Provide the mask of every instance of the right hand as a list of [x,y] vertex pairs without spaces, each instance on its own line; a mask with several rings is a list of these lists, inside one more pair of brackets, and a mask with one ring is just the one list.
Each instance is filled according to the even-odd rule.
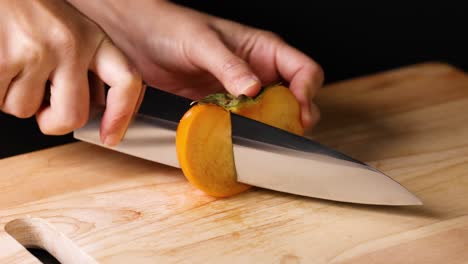
[[[99,27],[63,0],[48,0],[20,1],[0,0],[0,23],[2,27],[0,31],[0,110],[20,118],[28,118],[35,115],[39,126],[43,133],[51,135],[60,135],[68,133],[84,125],[88,120],[90,100],[90,94],[103,94],[103,86],[101,81],[90,90],[88,75],[89,70],[111,87],[108,94],[106,108],[101,126],[101,140],[108,145],[115,145],[121,140],[136,108],[142,89],[141,78],[132,67],[126,58],[110,41]],[[50,81],[50,99],[48,103],[44,103],[47,81]]]

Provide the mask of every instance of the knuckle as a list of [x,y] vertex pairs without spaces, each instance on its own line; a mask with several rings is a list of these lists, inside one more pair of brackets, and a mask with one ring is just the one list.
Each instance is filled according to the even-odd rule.
[[44,46],[40,45],[34,45],[28,49],[27,50],[25,54],[27,62],[31,64],[39,64],[44,58],[46,54],[46,50]]
[[54,126],[50,124],[46,123],[38,123],[39,128],[41,132],[45,135],[59,135],[62,133],[59,133],[57,127]]
[[39,120],[38,119],[37,125],[38,123],[39,130],[45,135],[60,135],[60,133],[57,133],[57,129],[55,125],[53,123],[49,122],[43,122]]
[[233,72],[233,71],[245,66],[246,64],[243,60],[238,57],[234,56],[229,58],[223,63],[221,70],[222,68],[222,72],[225,73]]
[[71,114],[72,115],[66,117],[62,117],[63,121],[62,124],[62,128],[68,132],[70,132],[76,129],[80,128],[86,124],[88,118],[86,117],[88,116],[83,113],[79,112],[78,112]]
[[59,135],[66,134],[85,125],[87,121],[87,116],[83,114],[76,112],[78,113],[68,113],[68,115],[60,115],[53,119],[54,122],[52,122],[40,125],[41,132],[47,135]]
[[323,69],[319,64],[315,63],[313,63],[310,69],[312,77],[315,79],[318,84],[322,85],[324,81],[325,77],[325,74]]
[[73,53],[77,52],[78,45],[79,43],[73,31],[69,28],[64,25],[58,24],[60,25],[55,25],[51,30],[51,35],[53,39],[54,46],[58,47],[67,53]]
[[273,41],[278,42],[283,41],[282,37],[276,33],[271,31],[265,30],[260,30],[258,34],[259,34],[259,36],[263,38],[268,40],[269,41]]

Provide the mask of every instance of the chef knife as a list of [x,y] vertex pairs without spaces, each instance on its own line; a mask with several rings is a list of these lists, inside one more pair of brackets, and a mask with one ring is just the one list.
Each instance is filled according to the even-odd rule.
[[[388,176],[374,168],[364,163],[310,139],[231,113],[233,149],[234,159],[238,181],[247,184],[276,191],[317,198],[351,203],[385,205],[418,205],[423,204],[419,199],[400,184]],[[175,145],[177,124],[184,114],[190,107],[192,100],[159,90],[152,87],[147,87],[142,104],[128,129],[122,142],[112,149],[137,157],[179,168]],[[91,111],[90,118],[87,124],[74,132],[74,138],[108,148],[100,142],[99,128],[103,110],[96,108]]]

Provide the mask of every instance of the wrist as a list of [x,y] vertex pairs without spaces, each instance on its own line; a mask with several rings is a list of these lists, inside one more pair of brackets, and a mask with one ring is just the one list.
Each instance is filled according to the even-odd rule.
[[66,0],[81,12],[100,26],[105,30],[122,31],[126,25],[135,24],[135,19],[139,17],[148,17],[145,12],[154,13],[154,11],[159,9],[160,5],[169,2],[168,0],[140,0],[136,1],[118,0],[101,0],[97,1],[79,0]]

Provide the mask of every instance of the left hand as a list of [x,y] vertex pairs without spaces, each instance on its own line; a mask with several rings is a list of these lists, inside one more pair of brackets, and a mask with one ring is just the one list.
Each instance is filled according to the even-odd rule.
[[[130,5],[125,1],[120,0],[97,1],[69,0],[84,13],[99,24],[111,38],[117,46],[123,50],[136,66],[148,84],[179,95],[197,99],[210,93],[222,91],[223,87],[234,96],[242,94],[253,96],[265,85],[280,81],[289,87],[301,105],[303,124],[307,129],[319,120],[319,111],[311,101],[317,90],[323,83],[323,71],[319,65],[303,53],[287,44],[279,37],[273,33],[253,28],[176,5],[167,1],[156,0],[143,0],[134,2]],[[99,12],[105,8],[106,12]]]

